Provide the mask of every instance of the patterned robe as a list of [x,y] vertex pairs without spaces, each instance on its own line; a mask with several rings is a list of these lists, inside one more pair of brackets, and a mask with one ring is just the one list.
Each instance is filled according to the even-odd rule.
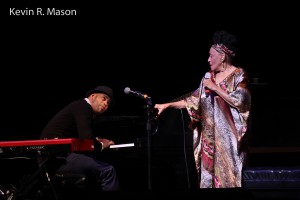
[[[209,96],[205,96],[205,90],[202,83],[202,78],[199,88],[186,98],[187,108],[189,114],[191,118],[191,126],[194,131],[194,154],[199,180],[199,188],[224,188],[241,187],[242,175],[242,169],[245,164],[246,154],[243,147],[246,134],[247,127],[251,104],[251,96],[248,87],[248,79],[247,74],[242,68],[238,68],[217,85],[228,93],[230,97],[234,102],[234,106],[229,105],[225,100],[211,90]],[[212,76],[213,81],[216,79]]]

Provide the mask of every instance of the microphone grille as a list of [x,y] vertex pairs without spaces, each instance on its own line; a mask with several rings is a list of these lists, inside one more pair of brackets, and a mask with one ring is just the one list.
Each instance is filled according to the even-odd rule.
[[211,77],[211,76],[210,72],[206,72],[205,77],[205,79],[210,79]]
[[131,91],[129,87],[127,87],[124,89],[124,93],[129,94],[130,92]]

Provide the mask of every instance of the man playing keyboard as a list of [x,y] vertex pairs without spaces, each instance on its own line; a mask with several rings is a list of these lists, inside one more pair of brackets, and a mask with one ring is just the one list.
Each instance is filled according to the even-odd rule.
[[[95,144],[101,145],[102,150],[109,147],[115,143],[113,141],[108,139],[95,137],[92,128],[92,122],[95,115],[104,113],[114,102],[113,91],[110,87],[104,86],[99,86],[87,92],[85,98],[73,101],[56,114],[48,123],[41,134],[40,139],[68,138],[91,139],[95,140]],[[76,173],[83,174],[95,181],[101,191],[114,191],[119,190],[119,182],[115,168],[111,165],[85,153],[77,153],[73,152],[68,154],[66,161],[58,170],[59,173]]]

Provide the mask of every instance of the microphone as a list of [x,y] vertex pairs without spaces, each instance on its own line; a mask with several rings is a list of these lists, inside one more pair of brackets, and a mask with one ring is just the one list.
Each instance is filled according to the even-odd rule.
[[147,99],[147,100],[152,98],[150,97],[146,94],[143,94],[137,91],[133,91],[128,87],[127,86],[124,90],[124,93],[129,94],[131,94],[135,96],[143,99]]
[[[210,91],[207,87],[203,88],[205,89],[205,93],[206,97],[208,97],[210,92]],[[210,72],[206,72],[205,77],[203,78],[208,79],[212,78],[211,77],[211,76]]]

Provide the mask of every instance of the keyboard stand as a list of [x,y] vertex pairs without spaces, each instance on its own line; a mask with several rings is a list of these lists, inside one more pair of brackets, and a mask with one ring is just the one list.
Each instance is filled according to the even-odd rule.
[[[58,199],[54,188],[52,183],[51,176],[48,170],[48,166],[50,162],[54,159],[56,159],[55,156],[48,156],[42,155],[37,150],[37,154],[35,158],[37,162],[38,169],[37,169],[31,174],[28,177],[23,180],[20,179],[20,187],[15,190],[16,191],[11,191],[11,196],[14,196],[18,198],[23,198],[40,197],[44,195],[50,196],[52,200],[56,200]],[[20,158],[15,158],[18,159]]]

